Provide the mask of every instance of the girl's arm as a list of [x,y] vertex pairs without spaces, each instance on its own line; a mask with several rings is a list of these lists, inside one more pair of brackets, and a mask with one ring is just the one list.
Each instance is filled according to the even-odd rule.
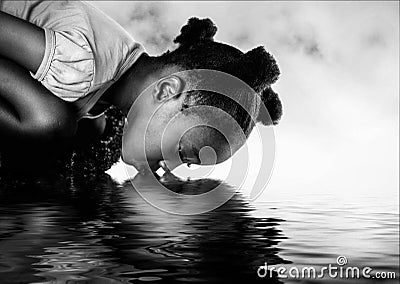
[[31,77],[27,70],[14,62],[10,60],[0,57],[0,146],[6,144],[12,146],[12,142],[22,141],[26,141],[27,145],[32,141],[50,141],[62,138],[69,138],[76,134],[77,122],[76,114],[71,105],[53,94],[37,81]]
[[77,126],[76,114],[71,105],[54,95],[39,82],[32,78],[28,71],[36,72],[44,56],[45,44],[44,32],[41,28],[0,11],[0,138],[0,144],[12,145],[13,141],[28,141],[25,139],[44,140],[48,141],[61,137],[69,137],[75,134]]
[[43,29],[29,22],[0,11],[0,55],[17,63],[28,70],[34,73],[36,72],[43,58],[45,50],[45,37]]

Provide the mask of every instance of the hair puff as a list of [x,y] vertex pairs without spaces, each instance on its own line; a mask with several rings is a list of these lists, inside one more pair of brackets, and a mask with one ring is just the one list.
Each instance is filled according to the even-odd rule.
[[248,84],[258,93],[259,93],[272,84],[276,82],[280,74],[279,68],[274,58],[271,54],[267,52],[263,46],[259,46],[251,50],[244,54],[240,60],[240,65],[242,65],[246,71],[246,75]]
[[[257,121],[262,123],[264,125],[269,125],[273,124],[274,125],[278,124],[283,112],[282,109],[282,104],[277,93],[273,91],[271,87],[267,87],[266,89],[261,92],[261,100],[265,107],[261,106],[257,117]],[[268,111],[268,113],[265,112]]]
[[196,17],[191,17],[188,21],[186,25],[181,28],[181,33],[174,39],[174,43],[177,43],[183,46],[189,46],[198,43],[208,41],[213,41],[213,38],[217,31],[217,28],[212,21],[208,18],[200,19]]

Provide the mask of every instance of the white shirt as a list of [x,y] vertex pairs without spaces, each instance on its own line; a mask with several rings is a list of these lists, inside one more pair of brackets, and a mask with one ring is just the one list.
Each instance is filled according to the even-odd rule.
[[109,86],[131,67],[138,58],[144,51],[143,46],[135,41],[120,25],[103,12],[86,2],[74,1],[14,1],[0,0],[0,10],[7,13],[30,22],[44,29],[46,41],[45,55],[36,73],[31,75],[40,82],[55,95],[69,102],[73,102],[80,107],[80,111],[83,115],[92,107]]

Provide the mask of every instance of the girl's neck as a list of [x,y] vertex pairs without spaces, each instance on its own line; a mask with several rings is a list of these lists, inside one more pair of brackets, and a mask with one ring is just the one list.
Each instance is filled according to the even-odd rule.
[[157,71],[159,66],[157,58],[144,53],[143,53],[129,69],[102,95],[101,100],[117,107],[126,115],[133,103],[142,92],[148,85],[149,81],[157,78]]

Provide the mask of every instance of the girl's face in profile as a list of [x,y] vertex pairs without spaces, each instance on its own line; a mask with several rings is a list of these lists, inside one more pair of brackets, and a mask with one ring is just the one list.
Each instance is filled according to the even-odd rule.
[[210,127],[205,126],[201,119],[197,115],[185,113],[182,109],[182,104],[186,94],[176,97],[161,99],[154,94],[152,95],[141,96],[133,106],[128,116],[124,131],[122,153],[123,162],[135,166],[138,171],[146,168],[147,163],[153,171],[158,170],[163,163],[171,170],[184,163],[191,164],[211,165],[222,162],[229,158],[241,145],[230,147],[228,142],[221,133]]

